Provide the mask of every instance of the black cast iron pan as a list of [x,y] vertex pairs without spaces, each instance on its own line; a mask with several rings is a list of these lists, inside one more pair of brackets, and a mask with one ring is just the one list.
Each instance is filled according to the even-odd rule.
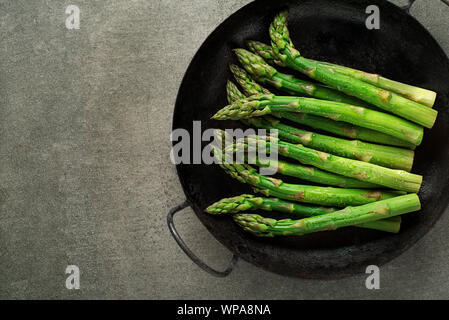
[[[424,176],[424,182],[419,195],[422,201],[423,208],[420,212],[404,216],[401,233],[394,235],[366,229],[349,228],[297,237],[270,239],[259,239],[244,232],[227,217],[210,216],[203,211],[208,205],[222,198],[251,192],[250,187],[231,179],[216,165],[177,165],[178,174],[187,199],[185,203],[170,211],[168,221],[171,232],[186,253],[202,268],[217,276],[228,275],[238,257],[267,270],[284,275],[309,278],[338,278],[364,272],[367,266],[373,264],[380,266],[407,250],[429,231],[447,207],[449,200],[449,64],[447,56],[426,29],[407,13],[410,6],[401,8],[382,0],[316,0],[274,1],[269,0],[250,3],[224,21],[205,41],[194,57],[185,75],[178,93],[173,119],[173,129],[183,128],[192,133],[192,121],[201,120],[203,129],[212,128],[232,128],[240,125],[236,122],[210,121],[211,116],[226,104],[225,87],[226,81],[232,78],[227,65],[235,61],[231,49],[244,46],[245,40],[258,40],[269,43],[268,26],[276,14],[287,6],[290,10],[289,27],[293,42],[303,55],[310,58],[332,62],[383,75],[390,78],[436,91],[438,95],[435,107],[439,112],[437,123],[432,130],[426,130],[423,144],[417,150],[414,171]],[[195,257],[178,235],[173,224],[173,214],[188,205],[192,207],[199,219],[214,236],[234,254],[231,266],[223,272],[212,269]],[[368,30],[365,25],[366,7],[374,4],[380,8],[381,25],[379,30]]]

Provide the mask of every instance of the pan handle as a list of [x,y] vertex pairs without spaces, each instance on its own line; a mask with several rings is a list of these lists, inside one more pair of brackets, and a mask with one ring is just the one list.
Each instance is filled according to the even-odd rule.
[[173,208],[168,212],[167,219],[167,223],[170,231],[173,237],[177,243],[187,256],[197,265],[202,269],[212,275],[218,277],[225,277],[229,275],[232,271],[238,260],[238,256],[234,254],[230,263],[228,267],[223,271],[219,271],[212,268],[206,264],[193,253],[187,246],[180,236],[176,229],[174,225],[174,215],[178,212],[187,207],[191,204],[186,200],[185,202]]
[[[414,4],[416,0],[409,0],[408,4],[405,5],[401,7],[404,10],[408,13],[410,13],[410,10],[413,5]],[[443,3],[449,6],[449,0],[441,0]]]

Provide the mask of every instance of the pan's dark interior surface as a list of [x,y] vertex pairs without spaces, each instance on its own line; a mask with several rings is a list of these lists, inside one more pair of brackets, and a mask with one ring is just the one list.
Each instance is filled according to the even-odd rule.
[[[232,78],[227,65],[236,61],[232,53],[233,48],[244,47],[244,41],[254,39],[269,43],[268,27],[275,14],[287,6],[290,10],[289,27],[292,39],[297,49],[306,57],[333,62],[380,74],[396,80],[434,90],[439,93],[435,107],[440,113],[437,122],[432,130],[426,130],[424,143],[417,149],[414,172],[424,175],[424,182],[420,194],[423,210],[403,217],[402,229],[397,236],[368,229],[347,228],[299,237],[260,239],[243,232],[229,217],[215,217],[202,212],[208,205],[222,198],[252,192],[251,188],[230,178],[216,165],[177,165],[178,173],[186,195],[198,217],[211,233],[224,245],[242,258],[262,268],[284,275],[311,278],[337,278],[364,272],[367,265],[374,264],[381,265],[405,251],[426,233],[442,214],[447,206],[449,198],[449,152],[448,133],[449,65],[447,57],[433,38],[416,20],[394,5],[378,0],[361,1],[349,0],[312,0],[308,1],[256,1],[246,6],[224,21],[207,39],[198,51],[187,70],[178,94],[173,121],[173,128],[184,128],[192,133],[192,121],[202,120],[202,130],[209,128],[232,128],[240,126],[238,122],[224,122],[209,120],[214,113],[226,104],[225,85],[227,80]],[[365,27],[366,7],[373,4],[380,6],[381,30],[369,30]]]

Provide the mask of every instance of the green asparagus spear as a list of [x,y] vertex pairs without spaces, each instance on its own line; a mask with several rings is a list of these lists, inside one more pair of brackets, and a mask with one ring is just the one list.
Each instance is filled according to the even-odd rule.
[[[235,197],[223,199],[213,204],[206,209],[207,213],[215,215],[231,213],[241,213],[245,211],[254,211],[258,209],[268,211],[277,211],[285,213],[290,213],[308,217],[315,216],[337,211],[339,209],[328,207],[320,207],[286,201],[276,198],[271,198],[257,197],[253,195],[246,194]],[[401,222],[400,216],[387,219],[364,223],[362,227],[388,232],[397,233],[399,230]]]
[[334,121],[323,117],[311,115],[312,114],[285,112],[279,112],[272,115],[300,124],[308,126],[312,128],[325,131],[344,137],[388,145],[403,147],[414,150],[416,145],[377,131],[343,122]]
[[401,170],[394,170],[369,163],[345,158],[333,155],[305,147],[302,145],[296,145],[282,141],[273,137],[259,137],[254,135],[240,140],[236,143],[237,147],[242,148],[239,144],[244,144],[244,147],[251,151],[265,143],[268,150],[272,150],[270,144],[277,146],[277,150],[280,155],[297,160],[306,165],[312,165],[320,169],[372,183],[390,188],[407,192],[418,192],[422,182],[422,176],[414,174]]
[[271,46],[261,42],[257,41],[250,40],[246,42],[246,43],[249,49],[254,53],[258,55],[271,65],[277,65],[281,67],[286,67],[284,63],[276,57],[276,56],[273,51]]
[[349,76],[339,73],[330,66],[323,65],[311,60],[302,57],[292,44],[287,27],[287,18],[288,14],[286,11],[277,15],[270,27],[270,34],[274,54],[289,67],[301,72],[335,89],[358,98],[371,104],[428,128],[432,128],[437,116],[437,111],[390,91],[376,87],[376,86]]
[[232,104],[233,103],[238,100],[245,98],[245,95],[242,93],[241,92],[233,82],[229,81],[227,81],[226,90],[228,103]]
[[245,194],[230,198],[226,198],[214,203],[205,209],[206,212],[212,215],[241,213],[245,211],[263,210],[266,211],[276,211],[284,213],[292,213],[305,216],[313,216],[325,214],[340,210],[332,207],[321,207],[287,201],[276,198],[257,197],[249,194]]
[[[249,163],[253,163],[259,166],[274,166],[278,173],[316,183],[333,186],[344,188],[378,188],[379,186],[371,183],[343,176],[318,169],[313,167],[309,167],[297,164],[292,164],[285,161],[279,160],[275,163],[273,161],[263,164],[255,159],[248,159]],[[232,82],[228,81],[227,88],[228,100],[231,102],[242,94]],[[252,124],[244,120],[241,120],[248,125]],[[282,131],[278,130],[279,134],[283,137]],[[273,128],[265,128],[269,130]],[[246,120],[252,120],[253,118]]]
[[[259,166],[274,166],[277,170],[278,173],[308,181],[325,185],[347,188],[379,188],[379,186],[371,183],[325,171],[312,167],[305,166],[297,164],[292,164],[285,161],[279,160],[275,163],[272,160],[271,162],[262,164],[255,159],[248,159],[250,162]],[[264,120],[259,117],[257,118],[249,118],[251,119],[241,120],[248,125],[254,125],[260,128],[264,128],[268,130],[273,129],[277,129],[280,137],[289,140],[293,140],[300,137],[296,135],[284,132],[281,128],[259,125],[256,123],[260,120]],[[235,97],[238,97],[241,93],[232,82],[228,82],[227,88],[228,98],[231,103]]]
[[338,102],[322,100],[311,98],[284,96],[266,95],[256,95],[236,101],[235,103],[225,107],[216,113],[212,118],[222,120],[231,119],[235,120],[268,114],[279,111],[294,112],[304,113],[327,117],[333,120],[346,122],[388,134],[404,141],[418,145],[421,143],[423,135],[423,127],[393,115]]
[[[372,163],[391,168],[410,171],[413,164],[414,152],[409,150],[398,148],[366,143],[357,140],[351,141],[319,134],[299,129],[280,123],[280,121],[272,117],[267,116],[263,117],[256,117],[242,120],[245,124],[268,130],[273,129],[278,130],[279,136],[283,139],[293,143],[300,143],[311,148],[348,158]],[[228,101],[231,103],[243,94],[232,83],[228,83],[227,89]],[[251,85],[252,79],[247,77],[248,87],[252,88],[256,85]],[[242,74],[241,79],[246,78]]]
[[[341,102],[353,105],[369,108],[369,104],[356,98],[347,95],[338,91],[325,86],[298,79],[292,76],[278,72],[275,68],[266,63],[261,57],[250,52],[244,49],[236,49],[234,50],[240,62],[246,70],[255,80],[260,82],[263,84],[267,84],[293,95],[306,96],[326,100]],[[240,71],[234,66],[232,70],[234,74]],[[241,78],[245,75],[237,76],[235,78]]]
[[[317,168],[303,165],[290,163],[282,160],[275,160],[259,161],[255,155],[249,155],[245,158],[249,164],[254,164],[261,167],[272,167],[276,168],[277,172],[284,175],[294,177],[303,180],[328,186],[332,186],[344,188],[357,188],[361,189],[372,188],[382,188],[381,186],[364,181],[321,170]],[[235,148],[245,149],[245,145],[236,145]]]
[[355,140],[346,140],[303,130],[281,123],[278,119],[268,116],[244,119],[244,123],[258,128],[262,128],[267,130],[276,129],[280,138],[289,142],[297,144],[302,144],[313,149],[330,153],[330,154],[371,163],[390,168],[410,171],[413,164],[414,152],[410,150],[394,147],[378,145]]
[[[429,107],[433,107],[436,97],[436,93],[433,91],[388,79],[376,74],[367,73],[362,71],[338,65],[320,61],[312,60],[318,63],[332,68],[337,72],[360,80],[371,84],[377,87],[391,91],[400,94],[405,97],[416,102],[420,103]],[[261,42],[255,41],[247,41],[247,45],[253,53],[257,54],[270,64],[274,64],[285,67],[281,60],[277,59],[273,52],[272,47]]]
[[314,232],[330,230],[334,230],[343,227],[357,225],[420,210],[421,205],[417,194],[410,194],[355,207],[348,207],[342,210],[322,215],[296,220],[286,219],[282,220],[278,220],[267,218],[254,214],[237,214],[233,216],[234,220],[245,230],[257,236],[269,237],[280,236],[302,235]]
[[[388,79],[377,74],[368,73],[351,68],[343,66],[332,64],[325,62],[317,62],[320,64],[329,68],[330,68],[338,73],[354,78],[391,92],[396,93],[407,99],[411,100],[421,105],[432,108],[435,102],[437,96],[436,92],[402,83]],[[316,62],[318,61],[312,60],[310,60]]]
[[392,191],[357,189],[346,189],[327,187],[319,187],[315,186],[291,184],[285,183],[281,180],[259,174],[254,168],[247,164],[227,163],[224,159],[223,151],[213,146],[214,155],[217,157],[218,162],[225,172],[242,183],[246,183],[254,187],[256,192],[260,192],[266,196],[271,196],[287,200],[321,205],[326,206],[344,207],[350,205],[359,205],[390,198],[397,196],[396,192]]
[[[340,136],[374,142],[389,145],[405,147],[411,149],[415,149],[416,146],[412,144],[383,133],[369,129],[352,125],[347,123],[335,121],[321,117],[302,113],[279,112],[274,115],[280,118],[284,118],[291,121],[317,129],[333,133]],[[235,65],[231,65],[231,70],[236,80],[244,90],[245,94],[248,96],[259,94],[270,93],[268,90],[259,85],[242,69]],[[227,101],[231,104],[238,100],[236,95],[233,95],[233,99]],[[231,90],[238,90],[235,86]],[[239,92],[241,98],[244,95]]]
[[249,96],[257,94],[270,94],[271,92],[265,88],[259,85],[259,84],[249,77],[247,73],[242,69],[236,65],[232,63],[229,67],[234,76],[234,77],[237,82],[241,87],[246,95],[247,96]]

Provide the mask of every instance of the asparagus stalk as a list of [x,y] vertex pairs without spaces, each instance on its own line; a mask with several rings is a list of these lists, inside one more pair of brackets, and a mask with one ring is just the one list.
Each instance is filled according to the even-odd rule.
[[[380,188],[380,186],[378,185],[356,179],[325,171],[319,169],[314,167],[306,166],[299,164],[294,164],[281,160],[271,160],[263,162],[258,161],[257,156],[248,156],[246,159],[249,164],[254,164],[261,167],[275,167],[278,173],[307,181],[324,185],[345,188],[358,188],[362,189],[371,188]],[[246,146],[241,144],[235,146],[235,148],[240,148],[244,150]]]
[[[354,178],[346,177],[341,175],[328,172],[312,167],[289,163],[285,161],[279,160],[275,163],[274,162],[262,164],[255,159],[249,159],[251,163],[261,166],[275,166],[278,173],[308,181],[321,184],[346,188],[377,188],[380,186],[367,182],[358,180]],[[230,102],[242,95],[236,86],[232,82],[228,82],[227,88],[228,98]],[[267,129],[278,129],[278,134],[285,139],[293,139],[298,137],[289,133],[285,133],[280,128],[265,126],[260,126],[254,125],[260,127]],[[262,118],[251,118],[244,121],[243,122],[250,125]]]
[[257,148],[262,143],[266,143],[267,150],[271,150],[271,144],[274,143],[279,154],[286,157],[297,160],[306,165],[312,165],[323,170],[333,172],[338,174],[383,186],[402,191],[415,193],[419,191],[422,181],[422,176],[414,174],[401,170],[394,170],[369,163],[345,158],[333,155],[305,147],[302,145],[296,145],[282,141],[273,137],[266,137],[250,136],[245,139],[247,148]]
[[249,49],[254,53],[258,55],[264,59],[267,62],[272,65],[277,65],[281,67],[286,67],[286,66],[281,60],[277,58],[273,51],[271,46],[261,42],[252,40],[250,40],[246,42],[246,43]]
[[283,219],[285,220],[278,220],[267,218],[254,214],[238,214],[233,216],[235,221],[245,230],[257,236],[269,237],[280,236],[290,236],[294,235],[298,236],[314,232],[333,230],[343,227],[349,226],[358,225],[403,214],[420,210],[421,205],[417,194],[410,194],[355,207],[348,207],[342,210],[322,215],[310,217],[299,220]]
[[321,207],[287,201],[276,198],[257,197],[249,194],[244,194],[242,195],[230,198],[226,198],[214,203],[205,209],[206,212],[213,215],[241,213],[245,211],[253,211],[257,210],[272,211],[276,211],[284,213],[292,213],[305,216],[315,216],[329,213],[340,210],[332,207]]
[[261,86],[255,81],[242,69],[236,65],[231,63],[229,67],[235,79],[244,91],[245,95],[248,96],[259,94],[270,94],[271,92],[267,89]]
[[268,130],[272,129],[276,129],[280,138],[289,142],[297,144],[302,144],[313,149],[330,153],[330,154],[371,163],[390,168],[410,171],[413,164],[414,152],[410,150],[394,147],[371,144],[356,140],[346,140],[303,130],[281,123],[278,119],[268,116],[245,119],[245,122],[250,125]]
[[343,122],[334,121],[326,118],[303,113],[281,112],[272,115],[289,120],[296,123],[308,126],[312,128],[325,131],[344,137],[388,145],[403,147],[415,150],[416,145],[377,131]]
[[423,135],[423,127],[393,115],[355,106],[333,101],[320,100],[312,98],[285,96],[266,95],[256,95],[243,99],[237,101],[233,104],[226,106],[215,114],[212,118],[220,120],[233,119],[235,120],[257,116],[261,116],[275,112],[295,112],[304,113],[327,117],[333,120],[346,122],[374,130],[379,131],[416,145],[421,143]]
[[[416,146],[412,144],[383,133],[366,128],[354,126],[350,124],[342,122],[338,122],[321,117],[302,113],[280,112],[275,114],[276,117],[284,118],[297,123],[336,134],[340,136],[374,142],[389,145],[405,147],[413,150]],[[241,86],[247,96],[270,93],[268,90],[259,85],[242,69],[235,65],[231,65],[231,70],[236,80]],[[233,99],[227,101],[231,104],[238,100],[236,95],[233,95]],[[238,90],[235,86],[231,90]],[[244,95],[239,92],[241,98]]]
[[433,91],[413,86],[385,78],[379,75],[365,72],[344,66],[332,64],[325,62],[317,62],[320,64],[328,67],[334,70],[338,73],[357,79],[375,86],[398,94],[405,98],[413,101],[424,106],[432,108],[435,102],[437,94]]
[[[285,201],[277,198],[271,198],[257,197],[253,195],[245,194],[236,197],[223,199],[209,206],[205,211],[213,215],[241,213],[245,211],[265,210],[266,211],[276,211],[284,213],[290,213],[308,217],[321,215],[337,211],[339,209],[328,207],[320,207]],[[387,232],[396,233],[400,230],[401,219],[399,216],[387,219],[364,223],[362,228],[368,228]]]
[[[236,81],[240,86],[243,90],[244,94],[241,94],[245,97],[262,94],[271,94],[271,92],[267,89],[256,82],[245,70],[234,64],[231,64],[229,67]],[[229,102],[232,103],[236,101],[236,100]]]
[[254,168],[247,164],[227,163],[223,157],[223,151],[212,145],[213,154],[217,157],[218,162],[227,174],[241,182],[253,186],[255,191],[265,195],[293,201],[316,204],[326,206],[344,207],[350,205],[359,205],[390,198],[397,196],[397,192],[391,191],[356,189],[346,189],[293,184],[284,183],[282,180],[260,175]]
[[[320,61],[312,60],[321,64],[332,68],[337,72],[357,79],[369,83],[378,87],[384,89],[400,94],[409,99],[429,107],[433,107],[436,97],[436,92],[422,88],[406,84],[385,78],[380,75],[369,73],[343,66]],[[278,59],[273,52],[272,47],[261,42],[255,41],[248,41],[247,44],[251,51],[257,54],[270,64],[274,64],[285,67],[281,60]]]
[[[273,129],[278,130],[279,136],[283,139],[293,143],[299,143],[314,149],[327,152],[344,157],[372,163],[391,168],[410,171],[413,164],[414,152],[409,150],[398,148],[366,143],[357,140],[349,141],[347,140],[319,134],[299,129],[280,123],[280,121],[272,117],[266,116],[246,119],[243,122],[248,125],[268,130]],[[232,83],[228,83],[227,87],[228,101],[231,103],[243,94]],[[248,78],[247,82],[251,83],[252,79]],[[247,86],[251,88],[255,86],[254,85]]]
[[[263,84],[267,84],[293,95],[307,96],[319,99],[341,102],[356,106],[369,107],[368,103],[325,86],[298,79],[292,76],[278,72],[275,68],[266,63],[261,57],[250,52],[244,49],[234,49],[238,59],[245,69],[255,80],[260,82]],[[238,67],[232,66],[232,70],[234,74],[240,71]],[[235,78],[243,78],[245,75],[239,75]]]
[[245,96],[237,87],[233,82],[229,81],[227,81],[226,90],[228,103],[232,104],[233,103],[238,100],[245,98]]
[[284,183],[282,180],[264,176],[257,173],[255,169],[250,167],[237,164],[228,165],[231,169],[233,176],[237,175],[247,183],[255,187],[258,192],[266,196],[272,196],[288,200],[327,206],[344,207],[348,205],[358,205],[372,202],[397,196],[397,194],[393,192],[375,190],[357,189],[346,189],[327,187],[323,187]]
[[437,116],[437,111],[390,91],[379,88],[373,85],[349,76],[336,72],[333,68],[305,58],[295,49],[291,41],[287,27],[287,18],[288,14],[285,10],[278,15],[270,26],[270,34],[272,42],[273,51],[278,58],[284,62],[287,66],[303,73],[314,79],[319,81],[335,89],[356,97],[371,104],[428,128],[432,128]]

